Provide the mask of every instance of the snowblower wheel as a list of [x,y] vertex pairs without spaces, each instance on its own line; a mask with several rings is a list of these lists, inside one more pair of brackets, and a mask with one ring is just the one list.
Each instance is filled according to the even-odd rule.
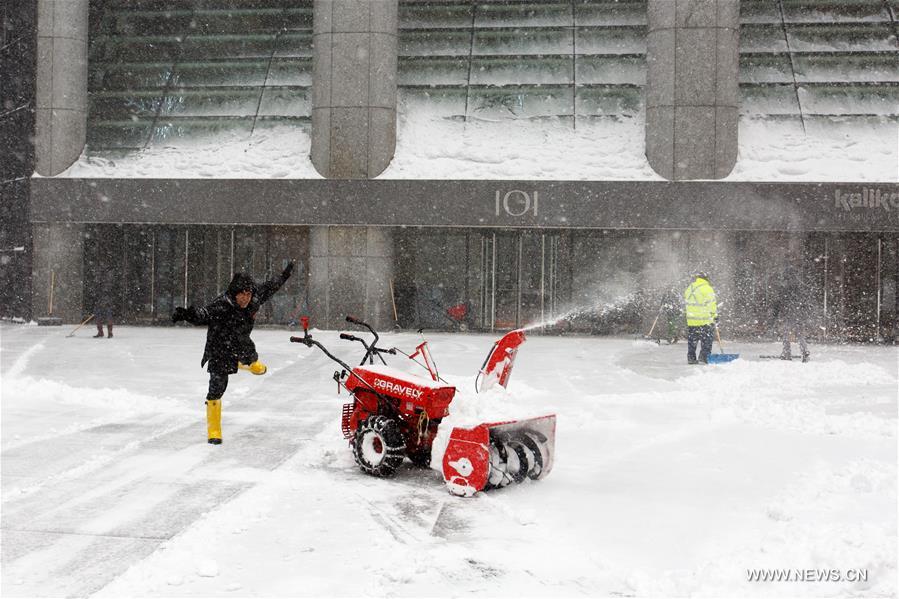
[[369,416],[357,429],[353,445],[353,452],[354,458],[362,471],[374,476],[382,477],[392,475],[402,463],[405,457],[405,443],[402,435],[395,420],[382,416]]

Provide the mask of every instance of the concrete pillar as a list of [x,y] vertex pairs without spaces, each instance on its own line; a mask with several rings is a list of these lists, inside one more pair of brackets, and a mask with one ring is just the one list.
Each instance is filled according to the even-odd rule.
[[88,26],[88,0],[38,0],[38,23],[35,135],[35,169],[40,175],[53,176],[62,172],[78,159],[85,145],[88,104],[87,86]]
[[66,223],[54,223],[52,224],[35,224],[33,228],[32,291],[32,313],[34,318],[45,316],[56,316],[62,318],[63,322],[75,323],[81,321],[83,312],[83,225]]
[[314,0],[313,93],[311,159],[318,172],[326,178],[355,179],[375,178],[388,166],[393,157],[396,143],[397,46],[398,0]]
[[389,285],[393,274],[393,235],[390,229],[382,227],[353,227],[319,226],[310,230],[309,287],[309,302],[313,325],[320,328],[343,329],[348,328],[344,317],[351,315],[364,320],[376,328],[383,330],[393,327],[394,321]]
[[726,177],[734,167],[737,156],[739,85],[739,0],[648,0],[647,78],[646,89],[646,154],[650,165],[660,175],[671,180],[714,179]]

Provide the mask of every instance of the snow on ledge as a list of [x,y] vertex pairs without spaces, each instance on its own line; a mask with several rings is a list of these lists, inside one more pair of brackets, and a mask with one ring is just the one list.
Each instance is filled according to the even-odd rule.
[[[664,180],[651,169],[645,157],[643,116],[628,118],[579,119],[574,129],[569,121],[559,119],[486,121],[445,119],[425,112],[399,115],[396,152],[392,162],[379,179],[566,180]],[[727,181],[899,182],[899,121],[885,117],[806,118],[805,131],[798,120],[743,117],[740,122],[739,162]],[[307,128],[278,126],[257,131],[250,139],[215,139],[168,147],[154,146],[131,153],[87,152],[59,178],[172,178],[321,179],[309,159],[310,140]]]

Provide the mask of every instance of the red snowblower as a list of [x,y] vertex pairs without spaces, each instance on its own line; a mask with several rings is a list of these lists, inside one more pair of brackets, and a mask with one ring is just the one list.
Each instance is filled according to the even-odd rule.
[[[340,339],[361,343],[366,351],[359,366],[352,367],[332,354],[308,333],[308,321],[304,319],[304,335],[291,337],[289,341],[316,347],[343,368],[332,375],[337,384],[349,392],[353,401],[343,406],[341,423],[344,436],[349,442],[355,461],[363,472],[380,477],[392,476],[407,456],[415,465],[430,466],[432,446],[442,420],[448,416],[457,389],[440,377],[426,342],[421,343],[411,355],[394,348],[378,348],[379,335],[370,325],[347,315],[346,322],[367,328],[374,339],[369,343],[353,334],[341,333]],[[512,483],[542,479],[552,470],[554,452],[555,414],[540,417],[483,423],[470,427],[453,427],[443,456],[442,471],[449,492],[461,496],[472,496],[478,491],[504,487]],[[478,375],[478,391],[484,391],[497,384],[506,387],[518,348],[526,340],[523,331],[517,330],[507,334],[494,344]],[[404,354],[428,371],[429,379],[388,366],[382,355]]]

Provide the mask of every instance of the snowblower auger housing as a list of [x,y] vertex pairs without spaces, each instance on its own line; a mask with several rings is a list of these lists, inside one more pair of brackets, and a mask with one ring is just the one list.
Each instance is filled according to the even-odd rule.
[[[382,354],[396,354],[396,349],[378,348],[379,335],[368,324],[348,316],[348,322],[367,328],[375,338],[371,343],[347,333],[340,334],[341,339],[361,342],[366,351],[359,366],[352,367],[335,356],[311,336],[304,326],[304,337],[291,337],[290,341],[317,347],[344,368],[335,374],[335,380],[351,394],[353,401],[342,407],[341,427],[361,470],[375,476],[391,476],[407,457],[415,464],[427,467],[430,463],[432,446],[442,419],[447,417],[457,388],[444,382],[428,364],[430,379],[387,366]],[[470,496],[481,490],[504,487],[512,482],[522,482],[527,479],[537,480],[546,476],[552,468],[555,430],[555,415],[537,418],[481,424],[470,428],[455,427],[451,432],[442,465],[444,479],[450,492],[462,496]],[[506,384],[515,353],[502,349],[502,359],[485,361],[481,374]],[[525,340],[522,332],[514,330],[493,347],[507,347],[511,335],[513,350]],[[424,349],[419,345],[412,359]],[[374,363],[376,356],[382,363]]]

